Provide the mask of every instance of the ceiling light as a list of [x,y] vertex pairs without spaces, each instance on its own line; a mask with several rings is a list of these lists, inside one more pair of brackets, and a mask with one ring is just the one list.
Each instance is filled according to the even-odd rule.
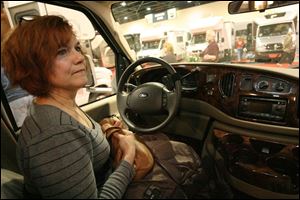
[[121,4],[122,6],[126,6],[126,2],[123,1]]
[[125,15],[124,20],[127,20],[129,18],[126,16]]
[[152,9],[149,7],[147,7],[147,11],[150,11]]

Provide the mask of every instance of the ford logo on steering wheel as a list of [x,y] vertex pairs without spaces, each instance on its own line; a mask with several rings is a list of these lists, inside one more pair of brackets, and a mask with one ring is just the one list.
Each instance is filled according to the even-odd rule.
[[147,98],[149,95],[146,93],[143,92],[138,95],[140,98]]

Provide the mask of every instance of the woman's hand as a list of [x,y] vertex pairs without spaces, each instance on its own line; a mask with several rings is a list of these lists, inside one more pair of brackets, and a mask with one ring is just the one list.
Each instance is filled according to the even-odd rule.
[[119,118],[115,117],[111,117],[110,121],[111,119],[111,124],[115,127],[119,127],[123,129],[127,129],[128,131],[128,128],[126,124],[122,122]]
[[215,55],[211,55],[205,54],[207,55],[204,55],[203,59],[206,61],[215,61],[216,60],[216,56]]
[[122,124],[123,125],[121,121],[122,120],[116,119],[118,118],[113,118],[112,123],[113,121],[113,125],[114,127],[118,127],[122,128]]
[[134,162],[135,154],[136,150],[135,139],[134,134],[130,131],[123,129],[124,134],[120,134],[116,133],[112,136],[114,137],[118,140],[118,144],[120,149],[122,152],[122,159],[125,160],[131,164],[135,163]]

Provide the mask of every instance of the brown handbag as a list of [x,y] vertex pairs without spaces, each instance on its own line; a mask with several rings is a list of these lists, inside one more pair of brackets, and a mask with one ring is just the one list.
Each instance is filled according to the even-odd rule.
[[[113,165],[114,167],[118,166],[121,160],[122,154],[122,152],[119,147],[117,139],[114,137],[114,133],[123,134],[125,135],[129,133],[128,127],[124,124],[121,120],[114,116],[111,116],[100,121],[101,128],[103,132],[106,136],[106,138],[110,140],[113,151],[114,156]],[[150,172],[154,165],[154,159],[152,153],[144,143],[141,138],[136,135],[135,136],[136,153],[134,163],[136,173],[133,179],[134,180],[139,180],[141,179]]]

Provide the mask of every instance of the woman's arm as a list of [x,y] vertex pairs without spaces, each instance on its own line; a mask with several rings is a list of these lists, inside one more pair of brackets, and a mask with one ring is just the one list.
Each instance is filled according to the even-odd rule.
[[[103,187],[98,190],[94,173],[93,163],[105,158],[109,153],[108,148],[100,137],[103,133],[98,135],[94,142],[99,139],[98,145],[93,145],[89,135],[86,131],[74,126],[66,125],[68,126],[59,126],[39,134],[39,136],[26,142],[27,144],[25,148],[21,148],[23,152],[20,154],[23,165],[24,177],[31,180],[26,182],[27,190],[37,192],[44,198],[53,198],[57,199],[68,198],[81,198],[85,199],[92,198],[121,198],[134,175],[134,167],[125,161],[121,163],[117,169],[109,176]],[[95,152],[102,152],[95,157]],[[21,137],[19,141],[24,141]],[[21,135],[27,135],[25,132]]]

